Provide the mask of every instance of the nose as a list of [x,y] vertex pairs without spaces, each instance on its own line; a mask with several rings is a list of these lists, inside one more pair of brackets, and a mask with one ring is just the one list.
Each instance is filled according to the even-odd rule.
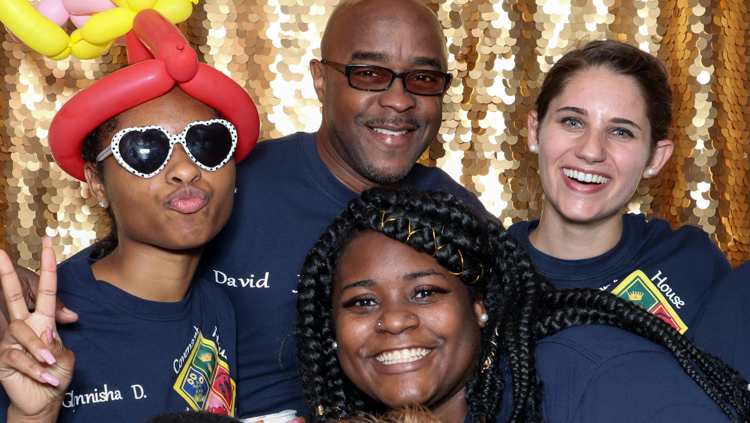
[[582,137],[576,149],[576,156],[582,159],[588,163],[594,163],[604,161],[606,157],[606,148],[605,150],[606,135],[595,131],[587,131]]
[[375,323],[375,328],[376,332],[382,333],[399,334],[407,330],[418,327],[420,323],[420,318],[407,307],[403,307],[397,306],[385,308],[384,309],[381,304],[381,312]]
[[417,102],[416,95],[407,91],[405,87],[405,82],[403,78],[394,78],[390,87],[385,91],[381,92],[379,99],[380,105],[384,107],[390,108],[398,112],[404,112],[415,107]]
[[176,144],[164,172],[168,183],[187,184],[195,182],[201,178],[201,170],[191,159],[186,152],[181,144]]

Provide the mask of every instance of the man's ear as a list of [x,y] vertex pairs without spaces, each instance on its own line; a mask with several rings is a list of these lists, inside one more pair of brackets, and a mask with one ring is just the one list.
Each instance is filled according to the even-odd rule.
[[86,162],[84,166],[84,171],[85,177],[93,196],[97,203],[104,203],[106,208],[109,204],[103,179],[98,170],[96,165],[90,162]]
[[317,59],[312,59],[310,62],[310,68],[313,80],[313,85],[318,97],[319,101],[324,104],[325,94],[325,72],[324,67],[326,66]]
[[[672,140],[668,139],[657,141],[650,160],[643,172],[642,178],[650,178],[659,173],[666,164],[673,152],[674,144]],[[653,170],[652,174],[648,174],[649,169]]]

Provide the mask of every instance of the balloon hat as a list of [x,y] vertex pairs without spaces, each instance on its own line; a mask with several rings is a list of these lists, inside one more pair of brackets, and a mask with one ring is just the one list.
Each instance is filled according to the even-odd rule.
[[179,30],[154,9],[144,9],[137,14],[133,23],[133,30],[127,34],[127,50],[130,66],[117,71],[101,79],[72,97],[58,112],[51,123],[48,140],[53,158],[64,171],[81,181],[85,181],[84,168],[85,161],[81,158],[83,139],[101,124],[122,112],[165,94],[177,84],[185,93],[217,110],[236,127],[238,138],[234,158],[236,162],[240,161],[252,150],[259,136],[260,123],[256,106],[246,91],[233,80],[216,69],[198,62],[197,55]]

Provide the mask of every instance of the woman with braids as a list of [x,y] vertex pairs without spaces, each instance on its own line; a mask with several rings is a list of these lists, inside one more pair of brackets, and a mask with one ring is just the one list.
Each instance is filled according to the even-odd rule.
[[344,417],[358,411],[376,413],[413,403],[425,404],[443,423],[520,422],[714,422],[747,420],[749,395],[747,382],[716,358],[704,354],[662,320],[637,305],[596,289],[557,290],[535,271],[526,252],[498,221],[481,217],[448,194],[374,188],[353,201],[327,229],[309,253],[300,276],[297,333],[299,362],[313,423]]
[[668,222],[658,219],[647,221],[642,214],[622,214],[642,180],[653,179],[665,165],[674,150],[668,132],[671,122],[672,94],[666,69],[659,60],[635,47],[616,41],[595,41],[565,54],[546,75],[534,110],[528,116],[528,149],[538,154],[538,167],[544,192],[541,219],[528,222],[520,222],[510,227],[509,232],[525,245],[536,268],[558,288],[584,287],[601,289],[638,304],[668,322],[677,330],[692,339],[695,325],[705,305],[706,292],[715,283],[723,279],[731,269],[724,255],[701,229],[688,225],[674,231]]
[[[251,150],[258,136],[257,111],[245,90],[219,71],[197,62],[197,56],[177,28],[156,12],[147,8],[135,17],[133,34],[128,35],[128,56],[132,65],[101,79],[71,98],[56,115],[48,132],[51,151],[60,168],[88,184],[92,195],[112,220],[109,235],[95,246],[63,262],[55,274],[55,256],[48,238],[44,242],[39,293],[34,313],[27,311],[19,282],[7,255],[0,253],[0,276],[12,321],[0,346],[0,409],[6,409],[8,422],[140,422],[159,412],[192,409],[230,416],[234,414],[236,366],[235,323],[229,299],[216,285],[193,277],[205,244],[226,224],[232,210],[235,181],[235,164]],[[54,319],[56,291],[64,302],[82,313],[75,324],[57,326]]]

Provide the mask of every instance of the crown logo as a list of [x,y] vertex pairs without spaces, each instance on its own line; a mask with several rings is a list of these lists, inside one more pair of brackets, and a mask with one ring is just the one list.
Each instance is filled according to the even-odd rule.
[[644,294],[644,293],[637,291],[632,291],[634,292],[629,292],[628,295],[629,300],[634,301],[639,301],[643,298]]
[[212,361],[213,357],[213,356],[210,352],[206,352],[199,355],[198,358],[200,360],[203,362],[207,362]]

